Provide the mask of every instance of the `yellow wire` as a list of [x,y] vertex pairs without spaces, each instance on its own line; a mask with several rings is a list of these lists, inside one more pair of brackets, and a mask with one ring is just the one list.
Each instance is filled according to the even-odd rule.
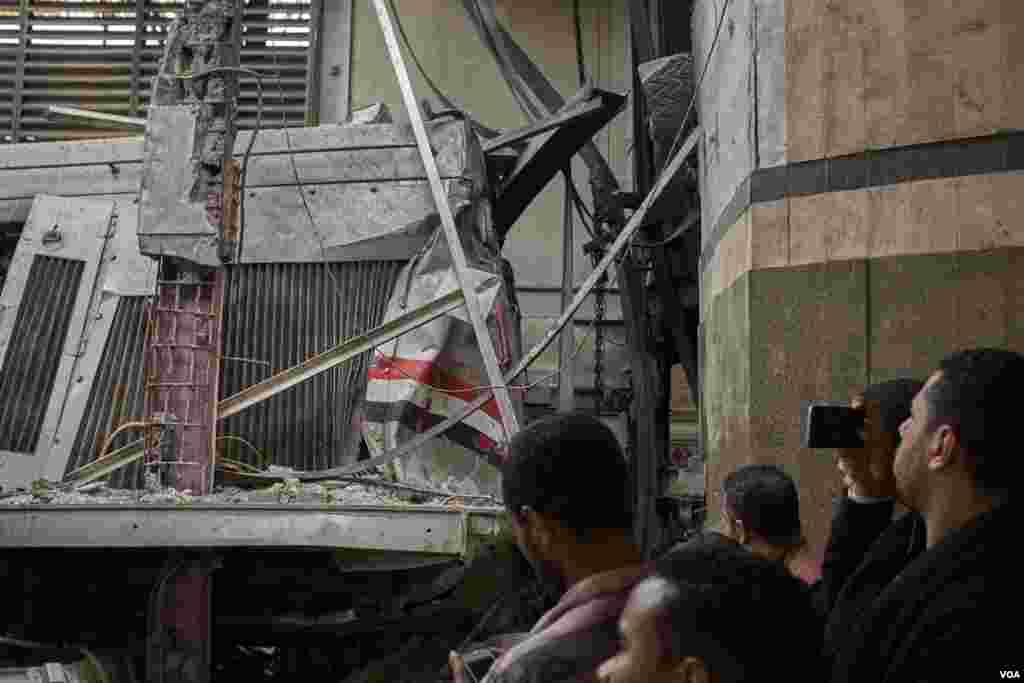
[[245,439],[241,437],[233,435],[222,435],[217,437],[215,441],[228,440],[233,440],[238,441],[245,445],[258,455],[260,463],[265,462],[265,457],[261,451],[251,443]]
[[126,430],[131,429],[146,429],[151,425],[144,421],[135,420],[123,423],[112,432],[106,439],[100,452],[99,459],[107,455],[108,451],[117,435]]

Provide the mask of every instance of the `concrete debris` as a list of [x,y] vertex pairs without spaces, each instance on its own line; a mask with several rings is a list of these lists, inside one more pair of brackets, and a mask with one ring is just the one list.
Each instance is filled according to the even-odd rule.
[[350,117],[348,123],[351,125],[362,125],[392,123],[392,116],[386,104],[382,103],[378,103],[355,110]]
[[[137,505],[142,504],[165,505],[244,504],[275,505],[393,505],[430,504],[487,506],[487,501],[476,499],[469,500],[441,491],[434,493],[391,487],[383,478],[365,477],[366,483],[349,481],[329,481],[314,483],[304,483],[295,478],[286,477],[283,481],[259,488],[244,488],[237,486],[221,486],[208,495],[197,496],[188,491],[178,491],[172,488],[151,487],[137,490],[111,488],[104,482],[95,482],[77,490],[62,489],[52,483],[40,481],[34,483],[31,491],[6,493],[0,497],[0,506],[56,505]],[[280,471],[289,469],[272,466],[272,470]]]

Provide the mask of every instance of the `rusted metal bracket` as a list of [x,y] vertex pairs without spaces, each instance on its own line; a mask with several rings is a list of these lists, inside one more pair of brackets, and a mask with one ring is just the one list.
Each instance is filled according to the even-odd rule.
[[[463,292],[472,292],[472,278],[447,196],[441,181],[430,142],[402,54],[388,6],[387,0],[372,0],[377,13],[389,54],[395,71],[437,208],[452,259],[453,267],[459,285]],[[511,437],[518,432],[518,419],[507,387],[499,365],[491,337],[479,302],[475,296],[465,296],[465,302],[489,380],[492,386],[507,437]]]

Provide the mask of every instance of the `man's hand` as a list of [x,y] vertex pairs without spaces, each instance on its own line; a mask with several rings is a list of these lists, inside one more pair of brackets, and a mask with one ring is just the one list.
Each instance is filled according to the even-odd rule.
[[855,400],[852,407],[864,407],[866,412],[864,428],[861,433],[864,447],[857,449],[839,449],[837,466],[843,477],[843,483],[851,497],[862,498],[888,499],[896,496],[897,491],[893,468],[896,446],[889,435],[882,430],[880,416],[876,415],[872,404],[864,405]]
[[449,663],[453,676],[454,683],[470,683],[468,676],[467,676],[465,664],[462,657],[458,653],[451,651],[449,655]]

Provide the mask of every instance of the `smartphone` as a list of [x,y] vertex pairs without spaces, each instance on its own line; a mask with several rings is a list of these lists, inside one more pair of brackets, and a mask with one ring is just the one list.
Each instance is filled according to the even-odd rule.
[[863,448],[864,444],[861,432],[864,426],[865,415],[863,409],[832,403],[815,402],[808,405],[805,416],[803,435],[803,447],[821,449],[844,448]]
[[492,651],[485,649],[472,651],[461,656],[465,665],[469,680],[475,682],[483,680],[496,659],[495,655]]

